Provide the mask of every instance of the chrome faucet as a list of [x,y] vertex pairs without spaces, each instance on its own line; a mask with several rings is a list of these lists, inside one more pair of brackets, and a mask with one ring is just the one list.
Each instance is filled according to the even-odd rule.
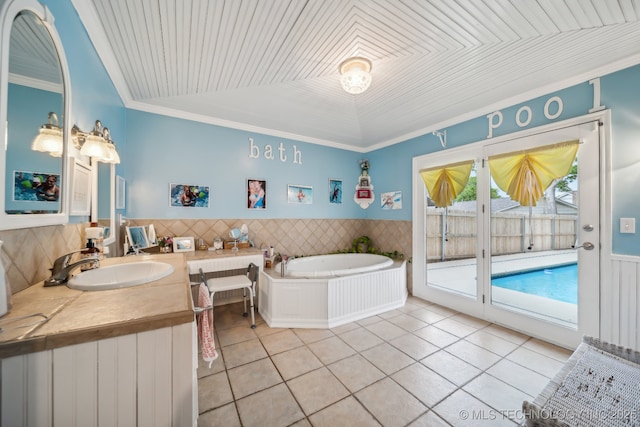
[[70,260],[75,253],[84,251],[84,249],[72,251],[56,259],[52,268],[50,268],[51,276],[43,282],[45,287],[61,285],[66,283],[69,280],[71,272],[76,268],[89,263],[93,264],[94,269],[95,268],[99,267],[99,258],[97,252],[90,257],[81,259],[73,264],[70,264]]
[[274,258],[273,263],[275,267],[276,261],[279,261],[280,263],[281,276],[284,277],[286,274],[286,267],[289,261],[295,258],[295,256],[289,256],[278,253],[274,256]]

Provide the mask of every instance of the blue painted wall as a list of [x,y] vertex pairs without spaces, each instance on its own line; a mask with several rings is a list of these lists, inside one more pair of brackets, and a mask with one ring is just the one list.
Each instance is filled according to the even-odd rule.
[[[62,42],[68,66],[71,85],[70,114],[71,123],[76,125],[85,132],[93,129],[96,120],[100,120],[103,126],[109,128],[112,139],[116,142],[119,151],[126,149],[126,110],[123,102],[97,54],[75,9],[70,0],[39,0],[50,9],[55,19],[54,24]],[[82,223],[88,221],[86,216],[70,217],[70,223]],[[116,173],[123,175],[125,163],[116,166]],[[100,188],[107,187],[103,178],[99,184]]]
[[[620,234],[619,229],[619,218],[630,217],[640,221],[640,199],[630,192],[640,181],[640,79],[640,66],[635,66],[601,77],[601,104],[612,111],[612,221],[612,247],[615,254],[640,255],[640,234]],[[428,134],[398,144],[368,153],[371,164],[371,169],[377,191],[403,191],[403,210],[382,210],[378,207],[367,211],[367,218],[380,219],[410,220],[412,211],[411,194],[411,170],[413,157],[444,150],[436,136]],[[587,114],[593,106],[593,86],[587,82],[500,110],[504,116],[502,125],[493,131],[493,137],[507,135],[511,133]],[[489,132],[489,120],[485,115],[446,128],[447,132],[447,149],[487,139]],[[544,105],[553,96],[561,97],[563,104],[562,114],[550,121],[544,115]],[[516,112],[523,106],[529,106],[534,114],[531,123],[523,128],[516,125]],[[556,111],[553,104],[550,109],[551,114]]]
[[[429,134],[363,155],[353,152],[261,135],[125,109],[101,63],[70,1],[45,0],[56,18],[56,25],[65,48],[72,81],[72,101],[71,120],[83,129],[89,129],[98,117],[109,127],[124,160],[116,171],[127,179],[127,215],[133,218],[358,218],[411,220],[411,163],[414,156],[442,150],[436,137]],[[621,254],[640,255],[640,234],[619,234],[619,217],[639,217],[640,199],[629,191],[637,186],[640,176],[640,149],[637,142],[640,132],[640,66],[636,66],[601,77],[602,104],[611,109],[613,118],[612,169],[613,188],[612,193],[613,251]],[[564,113],[553,122],[587,113],[593,102],[591,84],[586,82],[502,110],[505,119],[503,125],[493,133],[495,137],[522,129],[515,125],[515,113],[523,104],[531,107],[535,117],[527,128],[549,123],[542,113],[542,107],[548,98],[556,94],[564,100]],[[210,186],[212,194],[210,208],[169,208],[168,184],[184,182]],[[448,148],[487,139],[488,121],[485,115],[447,128]],[[359,170],[357,160],[365,157],[370,160],[372,181],[378,200],[364,211],[351,201]],[[282,142],[290,155],[294,143],[302,153],[303,165],[250,157],[249,137],[262,149],[267,143],[276,148]],[[269,204],[266,211],[250,211],[245,208],[245,180],[252,177],[268,180]],[[314,187],[314,204],[302,206],[288,204],[286,200],[286,184],[310,185]],[[342,205],[328,205],[328,178],[341,178],[344,182],[344,200]],[[403,206],[402,210],[381,210],[379,194],[391,191],[403,191]]]
[[[127,110],[127,139],[129,143],[126,151],[127,215],[132,218],[355,218],[363,216],[362,210],[352,201],[360,169],[357,161],[363,156],[355,152],[253,133],[132,110]],[[183,207],[169,207],[169,184],[185,184],[210,187],[210,202],[208,208]],[[247,179],[267,180],[267,210],[247,209]],[[313,186],[313,204],[288,203],[287,196],[287,185]],[[343,204],[329,203],[329,178],[343,179]],[[267,145],[272,147],[274,159],[264,158]]]

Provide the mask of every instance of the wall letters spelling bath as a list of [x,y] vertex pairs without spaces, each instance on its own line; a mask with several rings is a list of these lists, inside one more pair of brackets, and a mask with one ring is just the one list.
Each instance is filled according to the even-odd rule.
[[[544,116],[549,120],[553,120],[559,117],[563,110],[563,100],[558,96],[553,96],[546,101],[543,110]],[[517,126],[522,128],[529,125],[533,117],[533,112],[531,108],[525,105],[519,108],[515,115],[515,119]],[[589,81],[593,88],[593,107],[589,109],[589,113],[600,111],[606,107],[604,105],[600,105],[601,101],[600,94],[600,79],[596,78]],[[487,138],[493,138],[493,130],[499,128],[503,122],[503,113],[499,110],[487,115],[489,130]]]
[[[260,157],[260,147],[254,143],[253,138],[248,138],[250,143],[250,150],[249,157],[255,159]],[[274,160],[275,156],[273,148],[271,144],[266,144],[263,149],[263,154],[264,158],[270,160]],[[288,158],[284,144],[281,142],[277,148],[279,160],[282,162],[286,162]],[[301,151],[297,149],[296,145],[293,145],[293,155],[292,162],[295,164],[302,164],[302,155]]]

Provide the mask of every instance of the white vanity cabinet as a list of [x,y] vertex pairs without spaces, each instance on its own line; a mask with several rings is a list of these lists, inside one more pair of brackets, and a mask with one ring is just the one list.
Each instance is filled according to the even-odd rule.
[[150,426],[195,426],[197,419],[197,380],[194,365],[195,323],[185,323],[180,325],[79,344],[1,359],[2,401],[0,426]]
[[0,426],[90,427],[95,426],[196,426],[198,413],[197,372],[197,332],[185,260],[183,254],[170,254],[106,259],[100,262],[102,266],[142,261],[162,261],[171,264],[174,269],[170,275],[149,283],[118,289],[100,291],[78,291],[65,286],[43,287],[42,282],[13,295],[13,310],[0,320],[4,331],[0,335]]

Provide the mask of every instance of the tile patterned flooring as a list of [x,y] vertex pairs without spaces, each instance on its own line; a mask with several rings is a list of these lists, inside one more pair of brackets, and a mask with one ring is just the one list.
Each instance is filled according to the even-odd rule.
[[533,400],[572,352],[525,335],[410,296],[402,308],[328,330],[271,328],[256,314],[257,329],[251,329],[247,318],[242,317],[242,303],[215,307],[216,344],[219,356],[210,369],[200,358],[198,370],[199,412],[198,426],[332,426],[448,426],[471,425],[514,426],[522,421],[521,404],[523,400]]

